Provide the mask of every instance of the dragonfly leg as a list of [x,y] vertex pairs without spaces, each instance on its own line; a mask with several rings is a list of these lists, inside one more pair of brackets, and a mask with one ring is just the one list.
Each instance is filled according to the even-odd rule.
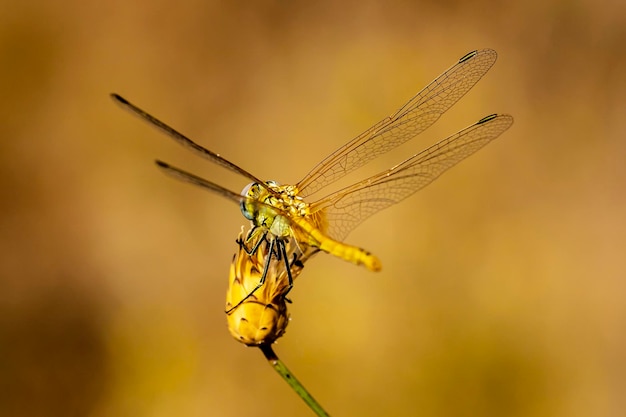
[[[288,278],[288,286],[287,290],[283,293],[283,297],[287,302],[291,303],[291,301],[285,296],[290,292],[293,287],[293,280],[291,272],[291,266],[289,262],[289,258],[286,251],[285,242],[282,240],[278,240],[278,245],[282,254],[285,265]],[[294,252],[294,263],[296,258],[296,254]]]
[[[260,239],[255,243],[251,249],[249,249],[243,239],[239,238],[235,242],[245,251],[248,256],[251,256],[255,254],[259,247],[264,241],[267,242],[267,231],[265,231]],[[251,231],[248,236],[250,236],[256,233],[257,227],[256,225]]]
[[[269,255],[265,263],[262,275],[258,283],[253,290],[248,293],[243,299],[239,301],[236,305],[225,311],[227,315],[229,314],[238,307],[249,298],[264,284],[269,268],[270,264],[272,260],[272,253],[276,253],[274,248],[276,239],[270,239],[269,242]],[[254,249],[258,249],[258,243]],[[241,245],[245,245],[242,241]],[[263,238],[265,240],[265,233]],[[291,284],[291,278],[290,281]]]
[[277,244],[275,248],[274,249],[274,255],[279,262],[283,260],[283,252],[285,252],[285,243],[288,242],[281,238],[282,239],[279,239]]

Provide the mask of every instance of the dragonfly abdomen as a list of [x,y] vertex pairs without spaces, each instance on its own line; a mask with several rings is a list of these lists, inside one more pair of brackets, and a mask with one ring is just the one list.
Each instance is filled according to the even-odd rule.
[[361,248],[336,241],[327,237],[323,237],[319,246],[320,250],[357,265],[364,265],[368,270],[376,272],[382,270],[382,265],[380,261],[376,256]]
[[306,242],[308,246],[311,246],[356,265],[362,265],[371,271],[380,271],[382,267],[380,260],[374,255],[364,249],[341,242],[330,237],[325,234],[326,221],[322,212],[318,211],[305,218],[293,218],[290,220],[298,226],[294,230],[297,235],[299,229],[304,232],[304,236],[296,238],[300,242]]

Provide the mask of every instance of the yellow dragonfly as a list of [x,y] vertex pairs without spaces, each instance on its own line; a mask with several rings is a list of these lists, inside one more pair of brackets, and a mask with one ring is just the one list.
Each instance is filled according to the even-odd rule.
[[381,261],[365,249],[342,242],[353,229],[372,215],[403,200],[432,182],[443,173],[505,132],[514,123],[511,115],[493,113],[391,168],[310,203],[306,199],[356,169],[418,135],[434,123],[478,82],[495,63],[498,54],[492,49],[483,49],[466,54],[390,116],[383,119],[326,157],[295,185],[281,185],[274,181],[263,181],[217,154],[203,147],[117,94],[112,94],[113,99],[123,107],[142,118],[193,152],[252,181],[239,193],[158,160],[157,165],[169,175],[209,190],[238,203],[244,216],[251,222],[252,227],[244,236],[242,231],[237,240],[239,247],[231,265],[226,311],[231,334],[238,340],[248,345],[271,343],[283,334],[288,321],[285,300],[306,260],[320,250],[373,271],[381,270]]

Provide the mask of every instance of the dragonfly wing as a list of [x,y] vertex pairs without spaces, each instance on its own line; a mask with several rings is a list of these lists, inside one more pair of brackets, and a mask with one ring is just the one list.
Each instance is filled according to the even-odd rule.
[[378,156],[393,149],[421,133],[436,121],[480,80],[496,61],[497,53],[489,48],[472,52],[464,56],[454,65],[438,77],[411,99],[394,114],[382,120],[334,152],[317,165],[297,186],[301,195],[305,197],[312,194],[350,172],[362,166]]
[[358,225],[376,212],[393,205],[408,197],[432,182],[443,173],[499,136],[513,124],[513,118],[509,115],[494,115],[489,116],[424,150],[392,168],[339,191],[312,205],[312,211],[324,210],[328,223],[327,234],[337,240],[343,240]]
[[269,191],[273,193],[271,189],[266,186],[264,182],[245,170],[208,149],[196,143],[192,140],[160,120],[130,102],[118,94],[112,93],[111,95],[112,99],[125,109],[138,116],[143,119],[169,136],[182,146],[190,150],[200,156],[218,165],[243,176],[256,183],[258,183]]
[[248,197],[243,196],[210,181],[168,164],[157,159],[156,163],[166,174],[174,178],[200,187],[220,195],[232,201],[241,205],[245,203],[248,208],[251,208],[254,213],[258,213],[263,212],[266,219],[275,218],[281,215],[281,222],[289,226],[295,235],[300,236],[308,236],[302,239],[308,241],[311,234],[302,227],[292,220],[291,216],[286,212],[279,208]]
[[[185,171],[170,165],[160,160],[156,160],[156,165],[167,174],[181,181],[196,185],[220,195],[236,203],[240,203],[246,200],[245,197],[217,184]],[[261,204],[263,203],[257,202]]]

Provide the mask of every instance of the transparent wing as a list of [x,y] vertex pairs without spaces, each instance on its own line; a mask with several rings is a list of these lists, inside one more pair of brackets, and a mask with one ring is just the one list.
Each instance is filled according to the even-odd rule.
[[274,216],[281,215],[284,217],[284,221],[289,223],[290,227],[298,231],[299,233],[308,235],[308,233],[290,220],[290,215],[282,210],[254,199],[248,198],[203,178],[195,175],[176,167],[170,165],[157,159],[156,163],[166,174],[174,178],[200,187],[222,196],[240,205],[245,202],[247,206],[254,206],[257,213],[262,207],[266,213],[271,212]]
[[335,239],[342,240],[358,225],[376,212],[393,205],[408,197],[432,182],[443,173],[496,138],[509,128],[513,122],[512,116],[503,114],[499,115],[494,114],[489,116],[424,150],[392,168],[332,194],[311,206],[312,211],[324,210],[329,224],[326,234]]
[[274,191],[267,187],[264,182],[245,170],[234,164],[217,154],[196,143],[189,138],[145,111],[125,99],[118,94],[112,93],[110,97],[125,109],[138,116],[157,128],[170,137],[185,148],[190,150],[200,156],[216,164],[243,176],[254,182],[259,183],[271,193],[274,194]]
[[179,180],[190,183],[211,191],[228,199],[236,203],[241,203],[247,199],[243,196],[226,188],[212,182],[190,173],[170,165],[160,160],[156,160],[157,166],[163,170],[168,175]]
[[395,148],[424,131],[436,121],[480,80],[496,61],[497,53],[489,48],[469,53],[438,77],[412,98],[394,114],[382,120],[334,152],[317,165],[297,186],[301,195],[305,197],[312,194],[372,160],[378,156]]

